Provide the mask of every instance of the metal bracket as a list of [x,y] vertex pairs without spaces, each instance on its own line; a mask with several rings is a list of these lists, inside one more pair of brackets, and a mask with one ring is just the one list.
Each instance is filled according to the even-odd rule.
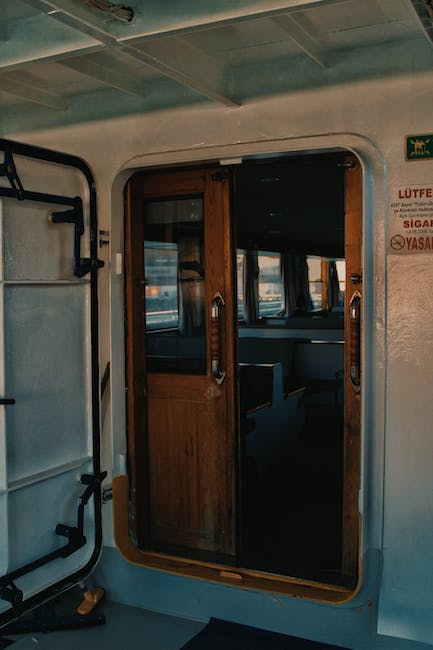
[[350,276],[350,280],[352,284],[361,284],[362,282],[362,275],[358,273],[352,273]]
[[108,246],[110,242],[110,232],[107,230],[99,230],[99,247],[101,247]]
[[55,530],[56,534],[67,538],[68,542],[64,547],[60,548],[1,577],[0,578],[0,599],[11,603],[12,607],[18,611],[22,608],[23,596],[22,591],[15,586],[14,581],[19,578],[43,566],[56,559],[67,557],[84,546],[86,542],[86,538],[84,534],[84,509],[91,497],[100,486],[102,482],[107,476],[107,472],[105,471],[95,475],[83,474],[80,479],[82,484],[87,485],[86,489],[81,496],[79,502],[77,516],[77,526],[71,526],[62,524],[58,524]]
[[81,238],[84,233],[84,222],[82,201],[80,197],[75,197],[73,206],[70,210],[51,212],[51,220],[54,224],[63,223],[69,223],[74,225],[74,275],[80,278],[90,272],[94,268],[96,269],[104,267],[104,261],[97,259],[85,258],[81,258]]
[[109,485],[102,489],[102,501],[104,504],[110,502],[113,498],[112,485]]
[[71,526],[62,524],[58,524],[55,530],[56,534],[66,537],[69,541],[68,545],[64,548],[64,555],[61,557],[66,557],[76,550],[82,548],[86,543],[86,538],[84,534],[84,509],[90,498],[98,487],[107,476],[107,472],[104,471],[97,475],[83,474],[80,479],[82,484],[87,485],[86,489],[80,498],[77,516],[77,526]]
[[338,162],[336,167],[352,170],[358,169],[359,165],[359,163],[355,160],[349,160],[351,161]]
[[20,610],[22,606],[23,598],[23,594],[22,590],[18,589],[12,580],[7,586],[3,587],[0,591],[0,598],[5,601],[10,603],[14,609]]
[[212,180],[221,182],[224,181],[228,179],[230,175],[228,170],[224,169],[216,172],[212,174]]
[[16,168],[13,156],[10,150],[6,149],[4,153],[4,162],[0,166],[0,176],[6,176],[10,183],[11,189],[0,187],[0,196],[5,196],[15,198],[21,201],[28,199],[39,202],[45,202],[69,206],[67,210],[51,213],[51,219],[53,223],[70,223],[74,225],[74,276],[81,278],[93,269],[103,268],[104,264],[102,260],[91,258],[81,258],[81,238],[84,233],[84,225],[82,199],[79,197],[72,198],[30,191],[25,190],[19,177]]
[[10,151],[6,150],[4,156],[4,160],[3,164],[0,164],[0,176],[6,176],[8,179],[12,189],[16,193],[16,197],[20,200],[24,200],[24,189],[20,179],[18,175],[13,157]]

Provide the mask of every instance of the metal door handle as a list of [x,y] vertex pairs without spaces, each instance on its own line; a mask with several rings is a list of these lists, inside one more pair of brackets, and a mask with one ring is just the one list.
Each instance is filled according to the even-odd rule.
[[214,296],[211,302],[211,322],[210,341],[211,369],[212,373],[217,383],[222,384],[226,376],[226,372],[221,369],[221,364],[222,320],[221,315],[225,302],[221,293],[217,292]]
[[5,405],[3,406],[10,405],[14,405],[16,402],[16,400],[12,398],[0,398],[0,405]]
[[350,372],[349,374],[350,380],[356,392],[360,392],[361,378],[361,315],[362,295],[357,289],[352,296],[349,307],[350,323]]

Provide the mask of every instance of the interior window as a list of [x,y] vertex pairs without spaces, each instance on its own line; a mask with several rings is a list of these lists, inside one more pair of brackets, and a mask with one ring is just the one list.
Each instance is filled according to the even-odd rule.
[[281,272],[281,268],[280,253],[260,251],[258,253],[258,265],[259,269],[258,280],[259,318],[277,316],[284,309],[284,293]]
[[245,251],[241,249],[237,249],[237,301],[238,319],[240,320],[244,319],[244,286],[245,264]]
[[322,269],[321,257],[309,256],[307,259],[308,269],[310,301],[310,307],[309,311],[314,310],[319,310],[323,309],[323,292]]
[[346,263],[344,259],[336,259],[335,262],[337,270],[338,283],[339,289],[339,300],[337,305],[340,310],[344,309],[345,299],[345,289],[346,267]]
[[148,330],[175,328],[179,326],[178,292],[178,248],[176,243],[152,241],[145,241],[145,271],[146,285],[145,289],[146,303],[146,324]]
[[344,307],[345,277],[345,260],[314,256],[307,256],[309,291],[308,311],[341,311]]

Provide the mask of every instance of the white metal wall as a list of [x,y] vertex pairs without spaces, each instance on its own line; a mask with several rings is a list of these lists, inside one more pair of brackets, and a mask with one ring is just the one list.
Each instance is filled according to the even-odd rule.
[[[432,184],[433,161],[405,161],[404,135],[432,132],[433,73],[422,73],[333,85],[255,101],[235,110],[210,106],[174,110],[77,125],[43,132],[16,133],[13,138],[81,155],[91,166],[96,178],[99,206],[99,227],[111,231],[111,266],[100,272],[101,340],[101,368],[112,355],[111,418],[106,408],[103,435],[103,469],[113,464],[115,473],[122,472],[125,449],[123,329],[123,278],[116,273],[116,254],[123,250],[122,213],[122,190],[125,179],[137,167],[282,152],[340,147],[354,150],[363,161],[365,184],[364,244],[365,282],[363,452],[363,489],[360,501],[364,518],[363,548],[378,549],[383,553],[383,575],[364,577],[381,579],[380,593],[362,591],[354,605],[370,599],[378,606],[378,633],[431,644],[433,637],[433,618],[429,611],[433,596],[433,558],[431,535],[433,528],[433,430],[433,334],[429,304],[433,289],[433,253],[389,254],[388,240],[392,227],[388,206],[394,187],[410,184]],[[297,621],[297,634],[339,642],[339,630],[315,630],[311,623],[312,604],[300,603],[304,616]],[[356,648],[384,647],[373,634],[372,641],[352,640]],[[106,544],[112,545],[109,506],[105,506]],[[153,596],[142,586],[141,604],[151,606]],[[267,626],[257,610],[255,624]]]

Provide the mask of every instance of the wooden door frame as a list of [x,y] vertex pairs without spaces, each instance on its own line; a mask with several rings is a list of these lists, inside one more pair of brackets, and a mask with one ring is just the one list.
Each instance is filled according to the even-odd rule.
[[[144,207],[144,194],[138,191],[138,183],[131,182],[137,176],[142,177],[141,173],[130,178],[125,189],[125,246],[124,250],[125,268],[125,351],[127,398],[126,402],[129,488],[130,507],[130,526],[134,539],[143,539],[148,528],[149,514],[149,507],[145,496],[149,473],[147,449],[148,442],[147,419],[147,395],[146,376],[143,363],[138,360],[139,352],[137,348],[137,341],[141,341],[145,355],[146,335],[146,328],[144,316],[145,288],[143,281],[144,271],[144,252],[142,244],[144,240],[144,223],[142,218]],[[141,513],[142,517],[136,517],[137,512]]]
[[[350,382],[351,362],[351,345],[353,324],[350,317],[350,300],[356,291],[362,299],[363,270],[362,265],[362,168],[356,156],[345,156],[345,183],[344,187],[345,209],[345,251],[346,267],[345,292],[345,386],[343,485],[343,541],[342,574],[354,582],[359,579],[360,565],[359,551],[360,547],[360,532],[361,520],[359,510],[359,495],[361,475],[361,386],[355,387]],[[362,336],[356,343],[362,349]]]
[[[139,549],[133,540],[135,536],[134,520],[131,516],[131,510],[136,502],[136,494],[131,490],[128,475],[124,473],[113,478],[114,531],[117,547],[125,559],[142,566],[219,583],[283,594],[289,594],[327,603],[345,603],[351,601],[357,592],[360,581],[360,567],[358,561],[360,542],[360,518],[358,504],[360,477],[360,425],[358,429],[345,434],[344,490],[343,565],[348,574],[358,572],[358,583],[352,587],[343,587],[335,585],[319,584],[306,580],[284,576],[269,575],[258,571],[240,568],[233,570],[225,565],[179,557],[169,556]],[[353,166],[345,172],[345,200],[347,213],[357,214],[360,235],[362,218],[362,170],[358,159],[352,155]],[[136,457],[142,451],[131,438],[131,425],[128,434],[129,453]],[[128,401],[128,414],[129,422],[142,419],[143,415],[140,410],[134,411]],[[354,397],[354,408],[360,418],[360,395]],[[346,281],[346,292],[350,286],[350,272],[347,268]],[[134,476],[134,471],[130,460],[129,477]],[[232,260],[233,251],[229,250],[226,260]],[[356,268],[361,269],[361,252],[359,252],[359,262]],[[136,390],[132,377],[128,377],[128,383],[133,385]],[[126,228],[125,242],[128,242],[128,232]],[[128,258],[126,249],[125,256],[127,269]],[[346,543],[351,548],[345,553]],[[135,287],[131,287],[131,291],[140,291]],[[358,170],[356,174],[350,174],[354,169]],[[138,381],[138,391],[142,390]],[[134,286],[134,277],[130,282]]]

